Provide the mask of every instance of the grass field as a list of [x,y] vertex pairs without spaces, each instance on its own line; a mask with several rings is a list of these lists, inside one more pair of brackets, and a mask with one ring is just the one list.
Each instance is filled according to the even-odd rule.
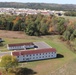
[[[20,63],[19,65],[22,67],[26,67],[31,69],[35,71],[36,72],[38,72],[34,75],[51,75],[52,73],[52,72],[58,71],[56,70],[63,66],[72,61],[76,58],[76,54],[74,53],[69,49],[68,48],[66,44],[64,42],[60,41],[58,37],[60,36],[46,36],[38,37],[30,36],[32,37],[27,36],[24,38],[11,38],[3,37],[4,41],[5,40],[4,44],[5,44],[3,47],[0,47],[1,52],[3,50],[8,50],[6,48],[6,44],[12,43],[15,43],[28,42],[43,41],[44,41],[51,46],[55,48],[56,48],[58,54],[60,54],[64,56],[61,58],[51,59],[39,61],[28,62]],[[52,75],[58,75],[60,74],[55,74],[55,73]],[[13,74],[8,74],[11,75]],[[59,72],[55,72],[57,73]],[[5,75],[4,73],[3,75]]]
[[66,64],[58,69],[54,72],[52,72],[52,75],[76,75],[76,68],[75,70],[76,66],[76,57],[75,59]]
[[[1,37],[6,41],[2,44],[4,44],[4,46],[0,47],[0,51],[8,51],[6,47],[7,44],[12,43],[30,42],[43,41],[44,41],[51,46],[55,48],[56,48],[57,52],[57,54],[60,54],[64,57],[61,58],[51,59],[38,61],[28,62],[19,63],[19,67],[25,67],[31,69],[35,72],[37,73],[34,75],[62,75],[60,74],[65,75],[65,74],[62,73],[66,71],[64,69],[66,68],[67,74],[66,75],[72,75],[70,74],[75,75],[76,72],[74,70],[74,73],[69,73],[71,74],[68,73],[69,71],[72,72],[68,69],[71,69],[69,68],[73,66],[72,65],[76,66],[75,62],[76,58],[76,54],[71,51],[66,44],[66,43],[59,40],[59,36],[54,36],[56,35],[52,36],[53,35],[43,36],[39,37],[31,36],[24,35],[24,33],[16,32],[8,32],[7,30],[6,35],[4,35],[5,31],[0,31],[1,32],[0,37]],[[7,75],[15,75],[13,74],[6,74]],[[76,39],[75,41],[75,46],[76,44]],[[71,68],[72,71],[74,68]],[[66,67],[65,67],[63,66],[67,65]],[[71,66],[68,66],[70,65],[71,63]],[[5,72],[4,74],[2,75],[5,75]],[[11,37],[6,37],[9,36]],[[1,72],[1,68],[0,70]]]
[[64,16],[65,19],[76,21],[76,17],[70,16]]

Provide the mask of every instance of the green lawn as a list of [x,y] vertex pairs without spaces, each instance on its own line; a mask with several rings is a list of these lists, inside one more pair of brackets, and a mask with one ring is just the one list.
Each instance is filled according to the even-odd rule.
[[51,74],[54,75],[76,75],[76,57],[75,59],[66,64],[60,68],[56,70],[56,71]]
[[[58,54],[60,54],[64,56],[63,58],[59,58],[46,60],[39,61],[27,62],[21,63],[19,64],[23,67],[26,67],[31,69],[35,71],[36,72],[38,73],[35,75],[50,75],[51,73],[52,72],[56,70],[60,67],[68,63],[76,58],[76,54],[74,53],[70,50],[68,48],[66,44],[58,39],[58,36],[44,36],[42,37],[32,37],[25,39],[16,39],[6,38],[2,38],[6,41],[5,42],[4,44],[11,43],[17,43],[26,42],[30,42],[34,41],[32,42],[39,41],[44,41],[51,46],[55,48],[56,48]],[[4,47],[0,47],[3,49],[6,48],[6,44]]]
[[65,19],[67,19],[71,20],[76,21],[76,17],[70,16],[64,16]]

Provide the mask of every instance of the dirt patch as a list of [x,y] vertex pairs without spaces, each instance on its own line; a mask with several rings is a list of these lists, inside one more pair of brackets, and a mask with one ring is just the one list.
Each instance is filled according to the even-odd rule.
[[2,75],[2,73],[0,71],[0,75]]
[[43,37],[44,36],[37,36],[39,37],[35,36],[31,36],[31,37],[27,35],[26,34],[24,31],[10,31],[4,30],[0,30],[0,38],[6,38],[19,39],[29,39],[36,40]]
[[3,38],[16,38],[14,39],[19,38],[25,38],[26,36],[24,32],[18,31],[12,31],[0,30],[0,37]]

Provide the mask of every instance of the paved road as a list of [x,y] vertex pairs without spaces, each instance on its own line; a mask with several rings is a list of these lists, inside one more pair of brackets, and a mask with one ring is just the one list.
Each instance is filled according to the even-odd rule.
[[33,42],[35,46],[36,45],[38,48],[38,49],[42,49],[49,48],[53,48],[51,46],[46,43],[42,41],[43,42]]
[[0,52],[0,56],[6,55],[10,54],[8,55],[11,55],[11,52]]

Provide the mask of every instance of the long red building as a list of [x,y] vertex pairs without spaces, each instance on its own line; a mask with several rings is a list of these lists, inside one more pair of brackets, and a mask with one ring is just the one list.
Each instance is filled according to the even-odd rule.
[[19,62],[26,61],[40,60],[43,59],[56,58],[56,49],[52,48],[46,48],[44,49],[31,50],[26,50],[16,51],[12,52],[12,55],[17,57],[17,58]]

